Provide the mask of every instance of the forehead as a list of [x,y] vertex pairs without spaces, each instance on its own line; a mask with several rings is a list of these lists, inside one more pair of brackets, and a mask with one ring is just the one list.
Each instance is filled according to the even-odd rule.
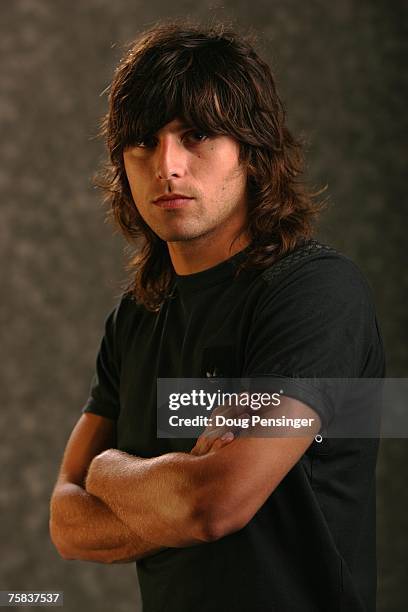
[[165,133],[177,133],[186,129],[193,127],[192,123],[181,117],[177,117],[160,128],[157,132],[158,136]]

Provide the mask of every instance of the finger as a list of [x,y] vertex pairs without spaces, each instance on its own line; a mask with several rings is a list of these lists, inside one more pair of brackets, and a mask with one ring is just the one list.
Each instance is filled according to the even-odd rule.
[[211,443],[202,441],[198,444],[192,449],[191,454],[198,456],[207,454],[214,451],[219,449],[233,441],[235,437],[233,431],[228,431],[221,436],[217,438],[212,440]]
[[207,452],[210,452],[215,449],[218,449],[230,443],[235,437],[235,435],[233,431],[227,431],[212,441],[212,442],[211,446],[207,448]]
[[198,438],[194,447],[191,452],[192,454],[197,455],[201,455],[206,454],[211,447],[213,440],[214,436],[214,432],[210,432],[205,430]]
[[[197,455],[203,455],[209,453],[213,446],[217,442],[217,449],[225,443],[229,443],[233,440],[228,438],[219,442],[216,441],[221,440],[223,435],[227,433],[232,433],[234,437],[239,436],[243,430],[238,424],[235,426],[230,426],[224,425],[216,427],[217,426],[208,426],[199,437],[194,448],[190,453]],[[249,414],[245,412],[235,419],[237,423],[247,420],[250,418]]]
[[230,431],[225,433],[222,437],[218,438],[213,444],[209,452],[216,451],[227,445],[232,442],[235,438],[234,433]]
[[226,428],[218,428],[211,431],[207,431],[203,432],[197,440],[196,444],[192,450],[190,454],[198,455],[202,455],[206,454],[211,451],[215,443],[217,443],[217,448],[230,442],[234,437],[233,433],[224,429]]

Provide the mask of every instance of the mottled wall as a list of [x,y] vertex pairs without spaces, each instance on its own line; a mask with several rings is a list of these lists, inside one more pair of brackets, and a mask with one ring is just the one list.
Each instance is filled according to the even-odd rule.
[[[116,299],[122,274],[123,242],[104,224],[100,196],[91,185],[91,178],[103,154],[102,144],[95,139],[99,117],[106,107],[106,97],[100,95],[109,82],[122,45],[157,18],[187,15],[219,18],[234,17],[238,25],[258,30],[264,55],[272,61],[293,131],[307,136],[310,179],[317,184],[328,184],[332,204],[322,224],[321,237],[350,255],[366,273],[374,289],[388,353],[389,375],[408,376],[406,325],[407,272],[404,246],[406,201],[405,196],[403,132],[407,127],[406,22],[403,1],[346,0],[337,2],[288,0],[225,1],[221,4],[209,2],[142,0],[17,0],[1,3],[0,56],[1,60],[0,147],[2,290],[2,367],[4,399],[1,414],[1,524],[0,589],[64,589],[66,610],[127,612],[139,609],[134,565],[106,566],[60,560],[48,538],[48,502],[65,442],[87,396],[104,319]],[[379,464],[379,526],[380,612],[394,612],[407,609],[406,579],[407,555],[407,497],[405,471],[408,458],[407,441],[384,441]]]

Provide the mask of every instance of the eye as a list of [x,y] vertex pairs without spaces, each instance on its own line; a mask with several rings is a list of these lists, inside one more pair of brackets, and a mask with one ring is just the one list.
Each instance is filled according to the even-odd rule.
[[152,137],[146,137],[145,139],[135,143],[135,147],[146,149],[152,148],[155,146],[156,142],[154,138]]
[[184,135],[184,138],[186,138],[192,142],[195,143],[201,143],[208,139],[209,137],[210,136],[206,133],[199,130],[191,130]]

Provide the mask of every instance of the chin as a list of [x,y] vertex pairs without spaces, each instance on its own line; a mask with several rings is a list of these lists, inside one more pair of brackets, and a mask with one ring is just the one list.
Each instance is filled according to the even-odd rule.
[[154,230],[157,235],[164,241],[169,242],[180,242],[192,240],[199,238],[208,233],[205,229],[189,228],[185,227],[173,228],[161,228],[158,230]]
[[182,242],[192,240],[199,238],[202,234],[191,233],[185,232],[174,232],[172,233],[162,233],[157,235],[164,241],[167,242]]

